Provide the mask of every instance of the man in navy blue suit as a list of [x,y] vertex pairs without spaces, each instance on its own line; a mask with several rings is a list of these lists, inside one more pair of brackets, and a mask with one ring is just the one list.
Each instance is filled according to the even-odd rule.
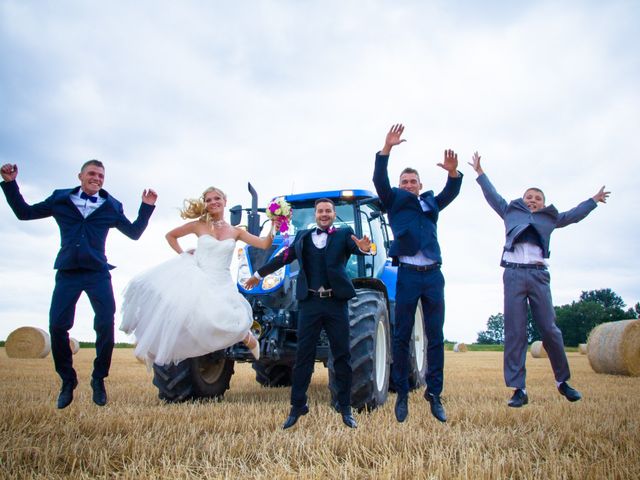
[[96,355],[91,382],[94,403],[102,407],[107,401],[104,378],[108,376],[114,342],[114,325],[115,305],[110,270],[115,267],[108,264],[105,252],[105,242],[110,228],[116,228],[135,241],[141,236],[155,207],[157,195],[152,189],[142,191],[142,200],[137,219],[131,223],[124,215],[122,204],[102,188],[105,174],[104,165],[99,160],[89,160],[83,165],[79,174],[80,185],[74,188],[55,190],[45,201],[32,205],[27,204],[20,193],[16,180],[18,172],[17,165],[6,164],[1,167],[0,172],[3,180],[0,184],[10,206],[19,220],[30,220],[53,217],[60,229],[61,246],[54,265],[57,270],[55,286],[51,301],[49,330],[51,337],[52,354],[56,370],[62,380],[62,386],[56,406],[61,409],[66,407],[73,401],[73,391],[77,385],[77,376],[73,366],[68,331],[73,327],[76,304],[82,292],[86,292],[95,314],[94,327],[96,334]]
[[405,141],[401,136],[405,127],[399,124],[391,127],[386,137],[384,147],[376,156],[373,180],[377,192],[387,212],[394,239],[389,252],[394,264],[399,266],[396,291],[395,322],[393,340],[393,355],[392,376],[397,392],[395,411],[397,421],[403,422],[408,415],[409,367],[409,348],[418,300],[422,303],[425,330],[428,341],[427,355],[428,369],[426,376],[427,387],[424,396],[429,401],[432,413],[439,421],[446,422],[446,415],[440,397],[443,388],[444,342],[443,330],[445,306],[444,297],[444,278],[440,270],[442,259],[437,237],[437,223],[439,212],[455,199],[461,188],[462,174],[457,171],[458,162],[456,154],[451,150],[445,150],[444,162],[437,165],[448,172],[447,182],[443,190],[436,196],[431,190],[421,194],[422,186],[418,172],[411,168],[405,168],[400,175],[399,188],[391,187],[387,170],[391,148]]
[[358,426],[352,414],[350,397],[352,378],[352,371],[350,363],[348,300],[356,296],[356,291],[346,271],[346,264],[351,254],[366,255],[371,251],[371,243],[366,235],[359,240],[350,227],[336,228],[332,226],[336,216],[334,201],[324,198],[315,201],[315,216],[317,228],[302,230],[298,232],[286,256],[281,254],[259,269],[245,284],[245,288],[252,289],[263,278],[297,259],[300,266],[296,286],[296,298],[299,302],[299,313],[297,327],[298,343],[292,381],[291,400],[291,410],[283,425],[284,429],[291,428],[301,416],[308,414],[307,391],[313,372],[317,342],[322,328],[326,331],[333,358],[338,390],[337,401],[344,425],[354,429]]

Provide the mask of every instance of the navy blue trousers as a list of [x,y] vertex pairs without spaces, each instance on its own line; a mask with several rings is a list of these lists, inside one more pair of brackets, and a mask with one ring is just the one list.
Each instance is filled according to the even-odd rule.
[[399,267],[396,291],[395,322],[393,341],[393,353],[392,376],[398,394],[407,394],[409,390],[409,366],[410,346],[418,300],[422,302],[424,326],[428,342],[427,349],[427,356],[428,368],[426,376],[427,391],[435,395],[440,395],[443,388],[444,344],[443,326],[445,309],[444,294],[444,278],[440,270],[418,271]]
[[308,402],[306,393],[313,373],[316,353],[316,347],[322,328],[324,328],[328,338],[334,364],[335,379],[338,392],[337,399],[341,411],[349,410],[352,378],[352,371],[350,363],[349,332],[348,305],[347,301],[333,298],[322,299],[315,297],[311,297],[299,303],[300,307],[297,328],[298,343],[292,381],[291,400],[291,406],[298,408],[302,407]]
[[86,292],[94,311],[94,329],[96,333],[96,355],[92,377],[98,379],[102,379],[108,376],[114,342],[114,327],[115,303],[109,270],[98,271],[83,269],[58,270],[51,304],[49,329],[51,337],[51,345],[55,368],[64,383],[76,381],[77,376],[73,367],[72,352],[69,343],[69,330],[73,328],[76,304],[82,292]]

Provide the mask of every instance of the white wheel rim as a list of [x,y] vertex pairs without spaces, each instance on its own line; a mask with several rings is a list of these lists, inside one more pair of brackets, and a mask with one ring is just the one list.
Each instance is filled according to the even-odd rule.
[[425,344],[424,325],[423,320],[422,311],[419,304],[416,309],[413,332],[413,338],[415,353],[416,367],[419,372],[421,370],[424,363],[424,350]]
[[376,333],[375,354],[376,377],[375,378],[377,391],[382,391],[385,383],[387,366],[387,334],[384,322],[379,320],[377,323]]

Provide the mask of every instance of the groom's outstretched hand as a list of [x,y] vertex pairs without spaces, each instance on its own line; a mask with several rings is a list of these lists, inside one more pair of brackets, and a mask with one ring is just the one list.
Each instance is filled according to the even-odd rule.
[[369,253],[375,253],[373,252],[372,251],[372,243],[370,239],[365,235],[364,235],[362,239],[358,239],[355,235],[351,235],[351,237],[354,242],[362,252]]
[[442,163],[437,163],[437,166],[441,167],[447,171],[450,177],[458,177],[457,166],[458,168],[458,158],[456,153],[453,150],[449,149],[444,151],[444,159]]
[[142,194],[142,202],[149,205],[154,205],[157,200],[158,196],[156,192],[152,189],[145,189]]
[[392,126],[387,134],[385,139],[385,143],[383,149],[379,152],[383,155],[389,155],[392,147],[400,144],[406,141],[405,139],[401,139],[401,136],[404,130],[404,126],[401,124],[397,124]]
[[0,168],[0,172],[2,179],[6,182],[14,181],[16,179],[18,172],[18,168],[16,164],[5,164]]
[[251,276],[243,285],[246,290],[250,290],[254,288],[260,281],[259,279],[254,276]]

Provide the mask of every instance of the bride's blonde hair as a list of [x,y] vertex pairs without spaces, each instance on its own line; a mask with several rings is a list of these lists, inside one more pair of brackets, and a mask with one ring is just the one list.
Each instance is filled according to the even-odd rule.
[[215,192],[222,196],[225,201],[227,200],[226,194],[221,190],[215,187],[208,187],[202,194],[200,198],[196,199],[185,199],[183,208],[180,211],[181,218],[186,219],[198,219],[205,222],[209,222],[209,215],[206,209],[205,198],[208,193]]

